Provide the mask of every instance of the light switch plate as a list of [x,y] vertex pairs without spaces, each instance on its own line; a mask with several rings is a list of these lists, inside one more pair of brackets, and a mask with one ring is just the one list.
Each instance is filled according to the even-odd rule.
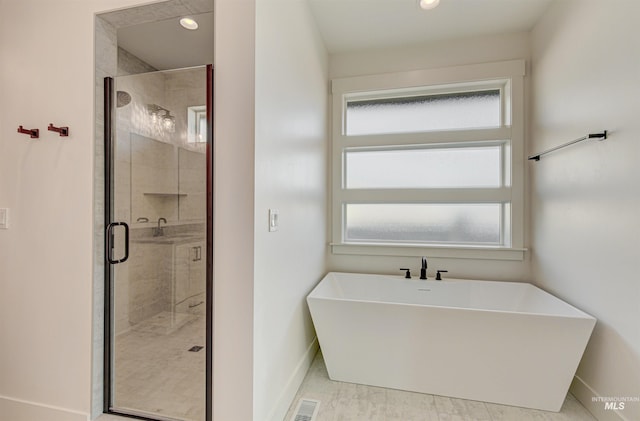
[[274,209],[269,209],[269,232],[273,232],[278,230],[279,222],[279,214],[278,210]]
[[0,208],[0,229],[8,229],[9,223],[9,210],[6,208]]

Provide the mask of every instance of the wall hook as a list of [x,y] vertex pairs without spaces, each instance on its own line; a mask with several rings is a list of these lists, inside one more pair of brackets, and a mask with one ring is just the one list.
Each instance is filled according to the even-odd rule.
[[39,129],[24,129],[22,125],[20,125],[17,130],[18,133],[27,134],[29,134],[31,138],[39,138]]
[[51,122],[48,127],[49,132],[50,131],[53,131],[59,133],[59,136],[64,137],[70,136],[69,135],[69,127],[55,127]]

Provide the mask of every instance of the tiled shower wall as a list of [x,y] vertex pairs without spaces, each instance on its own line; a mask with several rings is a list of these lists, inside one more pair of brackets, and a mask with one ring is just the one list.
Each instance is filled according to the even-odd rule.
[[[204,151],[200,152],[204,145],[189,146],[186,139],[187,125],[187,106],[204,105],[206,82],[202,68],[184,71],[125,76],[117,79],[116,90],[127,92],[131,98],[130,103],[116,109],[116,187],[114,193],[116,219],[129,223],[133,230],[149,228],[156,225],[159,218],[164,218],[171,224],[205,220],[204,203],[206,192]],[[116,273],[114,321],[116,335],[126,331],[134,324],[161,311],[169,311],[167,292],[170,288],[159,288],[141,267],[155,266],[146,260],[153,258],[154,253],[136,253],[137,245],[132,243],[132,259],[114,267]],[[170,110],[176,118],[175,133],[164,130],[153,124],[146,108],[147,104],[155,104]],[[144,195],[154,191],[154,185],[159,192],[189,192],[186,196],[164,196]],[[189,152],[161,148],[162,143],[194,150]],[[148,218],[148,223],[138,222],[139,217]],[[133,57],[129,54],[126,62],[131,63]],[[170,274],[162,278],[171,278]],[[160,181],[168,181],[170,185]]]

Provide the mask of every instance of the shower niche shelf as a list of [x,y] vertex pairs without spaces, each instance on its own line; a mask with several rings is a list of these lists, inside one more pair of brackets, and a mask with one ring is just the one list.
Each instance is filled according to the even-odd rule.
[[146,192],[142,194],[146,196],[166,197],[182,197],[187,196],[187,193],[160,193],[150,192]]
[[203,219],[206,208],[200,204],[206,203],[206,155],[199,151],[188,150],[179,146],[136,134],[130,133],[130,149],[129,153],[130,161],[126,162],[126,155],[123,155],[122,166],[130,165],[130,194],[131,220],[135,221],[139,217],[146,217],[156,222],[161,216],[170,221]]

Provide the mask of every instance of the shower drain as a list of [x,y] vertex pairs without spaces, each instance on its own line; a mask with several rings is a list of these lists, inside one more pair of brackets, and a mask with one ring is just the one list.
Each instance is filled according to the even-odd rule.
[[195,346],[191,347],[188,351],[191,352],[198,352],[204,348],[203,346]]

